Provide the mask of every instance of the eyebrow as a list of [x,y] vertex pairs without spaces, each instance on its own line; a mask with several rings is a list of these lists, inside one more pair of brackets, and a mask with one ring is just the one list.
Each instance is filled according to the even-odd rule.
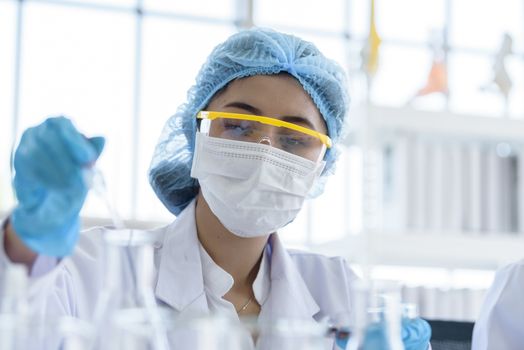
[[[306,118],[299,116],[283,116],[279,118],[276,118],[284,121],[296,124],[305,124],[309,128],[318,131],[310,120]],[[263,114],[261,110],[253,106],[243,102],[231,102],[224,106],[226,107],[230,107],[242,109],[251,113],[255,115],[261,115]]]

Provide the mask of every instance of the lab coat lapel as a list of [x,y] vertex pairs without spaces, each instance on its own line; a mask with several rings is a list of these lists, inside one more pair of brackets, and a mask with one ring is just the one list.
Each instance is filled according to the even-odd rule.
[[[205,296],[200,253],[195,220],[195,200],[177,217],[174,223],[167,227],[163,244],[160,250],[160,257],[157,283],[155,292],[158,299],[180,312],[203,313],[209,313],[209,307]],[[269,296],[261,311],[260,320],[265,323],[280,318],[311,318],[319,312],[320,308],[313,298],[292,259],[280,241],[277,234],[272,234],[268,241],[271,252],[271,284]]]
[[271,252],[271,284],[269,296],[266,302],[263,306],[259,317],[261,322],[270,322],[279,318],[288,318],[310,319],[319,312],[320,308],[313,298],[292,259],[280,241],[277,234],[272,234],[268,242]]
[[195,213],[195,200],[177,217],[174,223],[167,226],[163,245],[161,249],[158,273],[158,278],[155,293],[158,299],[180,312],[198,314],[204,314],[209,312],[209,309],[204,291],[204,287],[201,261],[198,238],[196,230]]

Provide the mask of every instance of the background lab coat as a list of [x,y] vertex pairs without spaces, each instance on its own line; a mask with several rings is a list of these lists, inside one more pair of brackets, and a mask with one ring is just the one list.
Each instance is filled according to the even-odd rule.
[[[350,285],[357,277],[341,257],[330,258],[316,254],[285,249],[276,234],[272,235],[268,242],[271,250],[270,269],[271,286],[268,298],[261,308],[259,322],[265,322],[282,317],[320,320],[327,317],[334,322],[346,320],[351,310],[350,299]],[[88,319],[94,309],[101,286],[101,279],[105,270],[102,261],[102,236],[106,229],[99,228],[83,232],[73,255],[63,259],[47,273],[31,279],[30,301],[39,318],[48,324],[57,317],[67,315]],[[195,200],[178,217],[171,225],[151,231],[156,237],[155,254],[155,263],[157,278],[155,294],[159,302],[172,308],[179,314],[205,313],[209,312],[203,281],[201,261],[195,221]],[[42,349],[57,349],[57,337],[48,336]],[[0,278],[9,262],[4,251],[0,251]],[[126,272],[123,280],[128,279]]]
[[479,317],[475,324],[473,336],[472,350],[520,350],[524,349],[524,260],[510,265],[497,272],[494,281],[487,294]]

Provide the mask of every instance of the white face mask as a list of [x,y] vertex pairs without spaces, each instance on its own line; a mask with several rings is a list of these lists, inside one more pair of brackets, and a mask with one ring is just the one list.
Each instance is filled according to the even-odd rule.
[[300,210],[306,197],[324,168],[325,162],[314,162],[267,145],[210,137],[197,131],[195,152],[191,172],[192,177],[198,179],[202,193],[211,210],[228,230],[241,237],[253,237],[266,235],[272,233],[293,221]]

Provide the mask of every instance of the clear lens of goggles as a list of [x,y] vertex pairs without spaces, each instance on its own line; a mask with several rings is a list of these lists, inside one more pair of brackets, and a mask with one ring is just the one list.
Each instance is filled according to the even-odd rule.
[[326,151],[326,147],[321,140],[315,137],[289,128],[270,125],[255,121],[235,119],[233,118],[217,118],[212,120],[206,119],[201,120],[200,132],[204,133],[209,136],[214,137],[239,141],[267,144],[271,146],[312,161],[316,162],[322,159]]

